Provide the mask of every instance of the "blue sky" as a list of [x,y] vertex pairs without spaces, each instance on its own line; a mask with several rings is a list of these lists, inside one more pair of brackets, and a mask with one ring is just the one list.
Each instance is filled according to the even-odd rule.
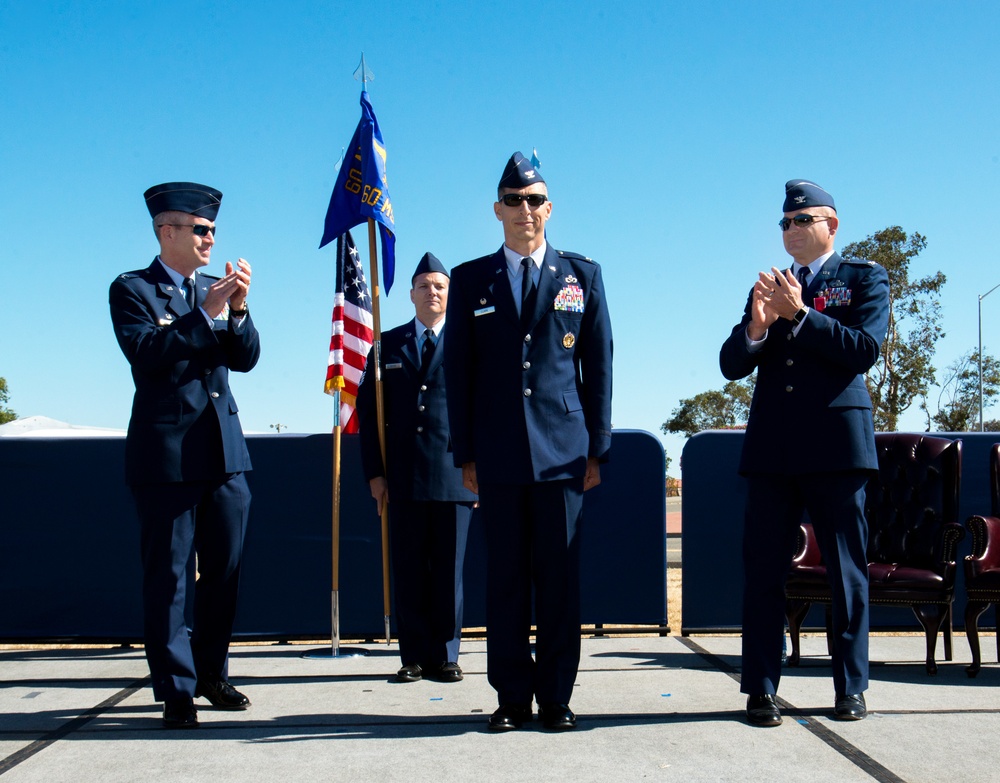
[[[117,273],[147,266],[157,251],[141,193],[168,179],[202,181],[225,192],[211,272],[241,255],[254,265],[251,304],[264,349],[257,369],[232,381],[246,430],[265,431],[278,422],[293,432],[329,431],[333,400],[323,393],[333,286],[333,247],[317,249],[338,158],[358,122],[360,84],[351,78],[363,50],[376,79],[368,87],[388,149],[387,173],[397,228],[398,281],[381,306],[386,329],[413,316],[406,288],[412,268],[428,249],[450,266],[496,249],[503,237],[491,209],[500,172],[512,151],[537,149],[555,207],[547,234],[553,246],[590,255],[603,266],[615,335],[614,426],[655,432],[681,399],[722,385],[717,350],[738,318],[758,270],[787,264],[777,225],[785,180],[813,178],[835,195],[841,220],[840,246],[893,224],[926,235],[928,246],[911,268],[916,275],[945,271],[944,326],[936,363],[940,369],[977,344],[977,296],[1000,282],[995,240],[1000,194],[1000,11],[994,2],[853,2],[815,5],[762,2],[540,2],[519,6],[457,2],[347,2],[99,3],[8,0],[0,8],[0,97],[5,129],[0,151],[0,270],[0,368],[19,416],[42,415],[79,424],[125,428],[131,402],[132,382],[109,325],[106,290]],[[983,302],[984,349],[1000,354],[999,295]],[[663,437],[676,474],[683,438]],[[916,414],[904,423],[923,429]]]

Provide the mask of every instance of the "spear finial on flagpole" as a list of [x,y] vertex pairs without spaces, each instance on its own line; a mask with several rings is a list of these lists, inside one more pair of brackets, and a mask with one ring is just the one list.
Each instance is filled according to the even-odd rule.
[[355,80],[361,80],[363,84],[363,90],[366,90],[366,83],[375,79],[374,74],[367,66],[365,60],[364,54],[362,51],[360,64],[353,74]]

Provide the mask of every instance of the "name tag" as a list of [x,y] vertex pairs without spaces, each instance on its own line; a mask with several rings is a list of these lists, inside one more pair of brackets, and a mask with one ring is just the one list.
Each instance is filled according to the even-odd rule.
[[399,362],[394,363],[390,363],[385,366],[385,370],[394,369],[400,369],[404,366]]
[[495,313],[495,306],[490,306],[488,307],[482,308],[474,311],[474,314],[476,317],[488,314]]

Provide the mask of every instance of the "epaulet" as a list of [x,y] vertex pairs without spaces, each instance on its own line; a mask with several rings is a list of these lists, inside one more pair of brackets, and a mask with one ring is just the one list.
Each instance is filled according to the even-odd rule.
[[560,257],[587,262],[594,263],[593,259],[574,252],[569,251],[557,250],[556,252]]
[[137,278],[142,275],[138,272],[127,272],[119,275],[118,279],[123,280],[128,280]]
[[222,279],[219,276],[206,274],[198,272],[198,276],[209,280],[218,280]]
[[878,263],[872,260],[854,259],[842,259],[842,263],[844,263],[861,267],[868,266],[875,267],[873,266],[878,266]]

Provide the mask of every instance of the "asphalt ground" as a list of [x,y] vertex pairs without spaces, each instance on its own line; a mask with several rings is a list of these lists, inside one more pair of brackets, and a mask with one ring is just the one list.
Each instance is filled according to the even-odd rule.
[[0,649],[0,782],[17,781],[416,781],[734,781],[928,781],[954,783],[997,780],[996,739],[1000,734],[1000,673],[993,636],[982,638],[986,665],[976,680],[967,677],[968,647],[961,635],[955,637],[955,661],[941,663],[937,677],[924,673],[922,636],[874,636],[868,719],[858,722],[836,722],[830,716],[834,696],[823,637],[805,637],[803,666],[786,670],[779,693],[785,719],[780,728],[762,729],[746,725],[738,682],[740,636],[649,637],[587,637],[572,706],[580,718],[577,731],[549,733],[537,721],[519,731],[497,735],[487,730],[487,719],[497,703],[485,675],[485,641],[465,641],[460,661],[466,676],[459,684],[393,682],[399,654],[396,645],[368,644],[341,647],[341,657],[330,658],[328,645],[274,644],[233,646],[230,678],[254,703],[247,712],[219,712],[200,699],[199,728],[169,731],[161,726],[161,707],[153,702],[142,648]]

